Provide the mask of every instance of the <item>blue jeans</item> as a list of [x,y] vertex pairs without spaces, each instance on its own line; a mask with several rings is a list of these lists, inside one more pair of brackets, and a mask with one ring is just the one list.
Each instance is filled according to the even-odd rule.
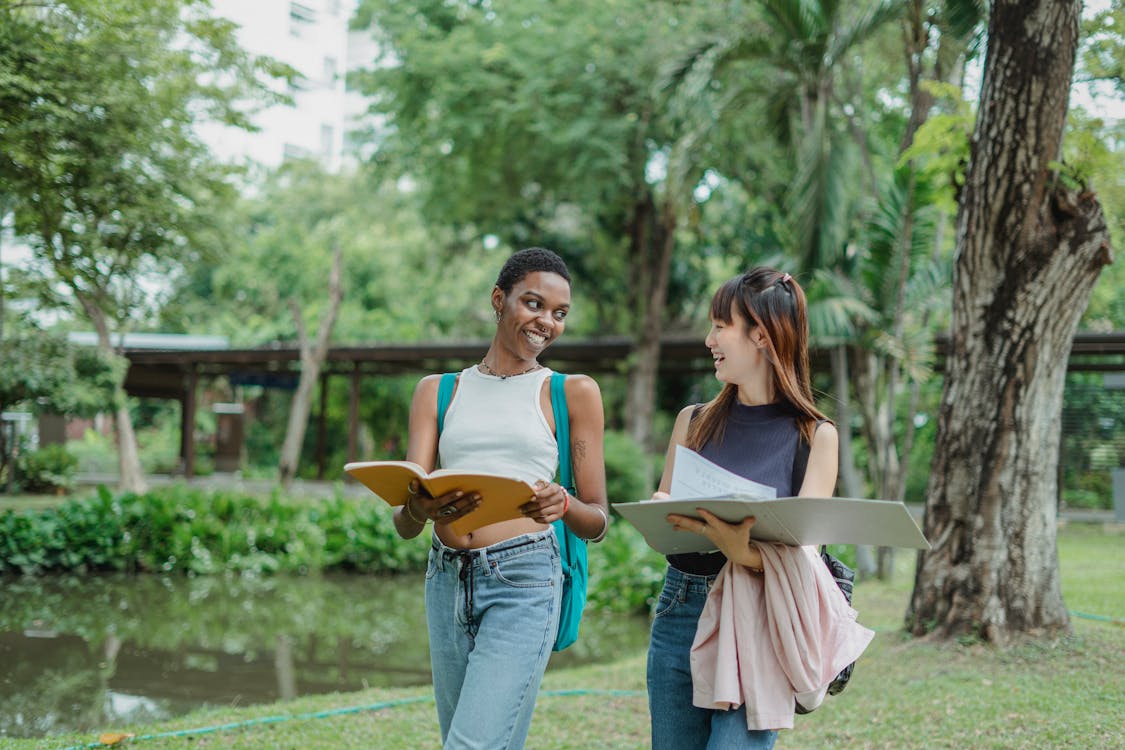
[[558,629],[562,580],[559,549],[555,532],[550,527],[544,531],[521,535],[481,549],[461,550],[447,547],[434,537],[426,577],[425,598],[435,698],[444,750],[497,750],[522,748],[528,733],[538,691]]
[[669,565],[653,622],[648,653],[647,680],[653,750],[725,750],[729,749],[768,750],[773,747],[778,732],[770,730],[747,730],[745,704],[734,711],[700,708],[693,706],[693,689],[690,665],[690,651],[702,611],[714,576],[690,575]]

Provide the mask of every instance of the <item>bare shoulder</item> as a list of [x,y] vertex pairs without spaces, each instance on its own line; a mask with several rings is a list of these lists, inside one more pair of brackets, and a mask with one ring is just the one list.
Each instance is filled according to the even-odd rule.
[[814,433],[810,449],[816,455],[821,455],[825,453],[830,453],[834,454],[838,451],[839,445],[839,438],[836,425],[829,421],[825,421],[818,425]]
[[415,387],[412,400],[416,403],[436,403],[437,393],[442,374],[432,374],[423,377],[418,382]]
[[834,444],[838,443],[838,432],[834,423],[826,420],[820,423],[815,430],[813,437],[813,445],[822,440]]
[[567,375],[564,386],[568,402],[583,403],[601,402],[600,388],[596,380],[587,375],[581,374]]

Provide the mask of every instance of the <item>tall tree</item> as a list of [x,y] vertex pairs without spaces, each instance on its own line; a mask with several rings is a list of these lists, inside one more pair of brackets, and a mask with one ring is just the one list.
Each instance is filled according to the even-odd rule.
[[342,252],[338,243],[334,250],[328,284],[327,303],[319,321],[315,338],[310,339],[304,321],[304,314],[296,298],[290,297],[289,304],[298,335],[301,363],[300,377],[291,404],[288,424],[279,462],[279,479],[283,486],[288,486],[297,472],[301,449],[311,405],[312,394],[327,356],[328,345],[339,311],[344,294],[342,278]]
[[933,549],[921,553],[906,624],[914,634],[946,638],[970,634],[1000,645],[1021,634],[1062,632],[1070,627],[1059,584],[1055,528],[1061,399],[1071,339],[1098,275],[1111,258],[1105,221],[1098,201],[1090,188],[1071,179],[1058,163],[1079,36],[1080,3],[1069,0],[993,0],[989,17],[988,48],[967,176],[959,201],[952,329],[924,526]]
[[[207,207],[230,193],[222,171],[214,166],[194,130],[197,118],[210,117],[244,127],[247,121],[239,108],[245,97],[264,94],[255,74],[274,69],[257,65],[238,49],[233,24],[212,19],[206,0],[53,0],[31,3],[2,0],[0,4],[0,68],[6,73],[0,80],[0,194],[13,202],[15,232],[30,244],[46,288],[63,290],[63,300],[91,321],[103,351],[112,352],[121,342],[114,338],[150,310],[151,292],[182,259],[209,243]],[[121,396],[115,413],[121,485],[137,491],[145,487],[126,400]]]
[[702,169],[697,143],[664,110],[662,96],[654,84],[668,52],[706,9],[689,3],[582,0],[568,3],[528,0],[497,4],[428,0],[408,4],[379,0],[364,0],[358,22],[369,24],[388,54],[356,80],[385,124],[376,158],[416,177],[426,194],[431,217],[481,233],[497,233],[516,246],[565,237],[571,245],[599,251],[590,275],[577,284],[617,295],[604,330],[628,332],[636,341],[629,363],[627,430],[641,443],[649,442],[660,334],[665,319],[676,237]]

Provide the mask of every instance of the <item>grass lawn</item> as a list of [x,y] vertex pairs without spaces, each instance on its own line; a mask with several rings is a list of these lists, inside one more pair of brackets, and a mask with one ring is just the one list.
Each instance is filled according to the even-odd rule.
[[[812,714],[796,718],[796,729],[781,733],[777,748],[1125,748],[1125,567],[1125,535],[1106,533],[1101,525],[1071,524],[1060,531],[1059,544],[1063,584],[1069,610],[1085,615],[1073,617],[1074,637],[1052,642],[1034,642],[1001,651],[973,643],[931,644],[906,638],[899,628],[912,583],[913,554],[899,552],[893,582],[865,582],[856,587],[855,602],[861,621],[879,633],[859,662],[848,689]],[[208,711],[152,726],[104,728],[138,735],[127,746],[157,750],[208,748],[436,748],[440,744],[428,689],[378,690],[304,698],[284,704]],[[645,748],[649,745],[643,656],[611,664],[547,673],[527,747],[536,749]],[[48,740],[0,740],[0,749],[65,748],[97,742],[95,734],[57,736]],[[240,724],[216,731],[183,731]]]

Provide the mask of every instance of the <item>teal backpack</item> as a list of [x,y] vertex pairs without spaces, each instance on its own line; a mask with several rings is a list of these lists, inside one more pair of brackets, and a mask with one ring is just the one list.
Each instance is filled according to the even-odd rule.
[[[559,624],[553,651],[562,651],[577,640],[581,618],[587,598],[588,568],[587,541],[575,535],[560,518],[552,524],[559,543],[563,581]],[[559,484],[574,496],[575,490],[570,456],[569,417],[564,385],[566,374],[552,372],[550,388],[552,407],[555,420],[559,460]],[[439,384],[437,409],[438,431],[439,437],[443,428],[445,415],[451,401],[458,373],[444,373]]]

